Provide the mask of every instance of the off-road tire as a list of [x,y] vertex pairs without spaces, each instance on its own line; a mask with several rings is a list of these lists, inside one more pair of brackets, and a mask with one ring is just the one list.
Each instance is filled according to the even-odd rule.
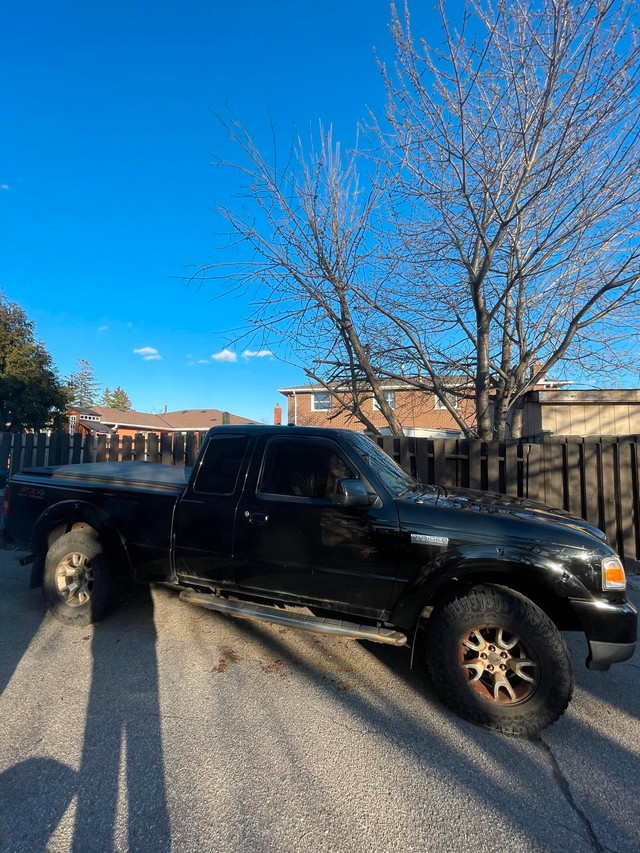
[[100,541],[94,534],[83,531],[74,531],[66,534],[55,540],[47,552],[43,580],[43,591],[46,605],[51,613],[60,621],[68,625],[85,626],[100,621],[114,609],[121,599],[116,582]]
[[459,715],[476,724],[505,734],[531,736],[558,719],[566,709],[572,695],[573,677],[571,658],[565,642],[555,625],[539,607],[520,593],[500,586],[482,585],[451,596],[435,607],[427,623],[425,640],[427,664],[432,680],[443,700]]

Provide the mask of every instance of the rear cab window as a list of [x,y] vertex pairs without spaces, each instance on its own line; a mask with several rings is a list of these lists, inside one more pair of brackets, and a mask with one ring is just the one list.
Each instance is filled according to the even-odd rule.
[[226,434],[210,438],[196,473],[193,485],[193,493],[219,494],[230,495],[236,491],[239,475],[243,467],[243,462],[248,449],[250,439],[248,435],[236,434]]

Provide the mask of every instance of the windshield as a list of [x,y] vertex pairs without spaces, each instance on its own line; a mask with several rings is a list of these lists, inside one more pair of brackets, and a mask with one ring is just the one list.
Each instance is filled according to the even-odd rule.
[[405,491],[418,489],[419,485],[415,479],[401,468],[376,444],[371,439],[364,435],[356,433],[352,433],[346,438],[357,453],[374,471],[390,492],[397,496]]

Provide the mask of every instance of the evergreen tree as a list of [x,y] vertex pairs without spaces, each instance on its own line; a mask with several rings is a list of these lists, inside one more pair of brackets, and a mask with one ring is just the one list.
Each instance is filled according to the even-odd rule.
[[68,395],[66,390],[59,380],[50,355],[34,335],[34,324],[18,304],[11,302],[0,292],[0,430],[15,432],[32,429],[37,430],[47,427],[59,428],[63,426]]
[[132,410],[132,404],[128,395],[121,386],[117,386],[115,390],[112,393],[109,388],[105,386],[101,403],[102,406],[119,410],[124,412]]
[[132,410],[132,404],[128,395],[121,386],[117,386],[112,395],[110,395],[111,403],[111,407],[124,412]]
[[96,404],[98,393],[99,384],[95,378],[92,367],[88,361],[84,359],[78,359],[77,363],[78,369],[68,377],[67,382],[68,387],[72,396],[72,403],[77,406],[84,407],[89,407]]

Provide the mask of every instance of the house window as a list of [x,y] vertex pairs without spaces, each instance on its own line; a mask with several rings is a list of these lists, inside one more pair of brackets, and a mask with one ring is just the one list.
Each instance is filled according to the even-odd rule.
[[[458,409],[459,399],[456,395],[446,391],[444,395],[452,407],[456,410]],[[447,410],[444,402],[440,398],[436,397],[435,400],[435,410]]]
[[331,395],[328,393],[313,393],[311,401],[311,411],[329,411],[332,407]]
[[[391,390],[384,390],[383,393],[384,400],[391,409],[395,409],[396,406],[395,391]],[[380,406],[377,400],[374,397],[373,402],[373,411],[380,411]]]

